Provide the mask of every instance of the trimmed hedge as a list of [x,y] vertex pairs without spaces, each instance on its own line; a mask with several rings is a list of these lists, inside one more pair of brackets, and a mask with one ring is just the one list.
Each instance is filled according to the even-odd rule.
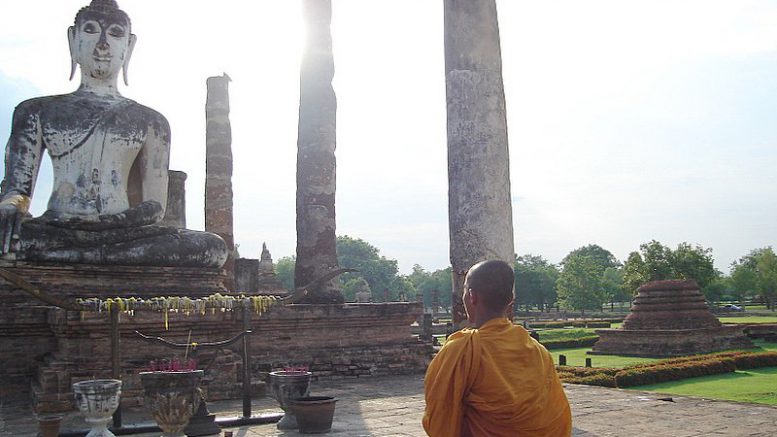
[[764,367],[773,367],[777,366],[777,352],[765,352],[767,353],[751,354],[747,354],[739,355],[733,358],[737,369],[750,369]]
[[543,328],[547,329],[556,328],[574,327],[579,328],[610,328],[612,322],[607,320],[576,320],[574,321],[540,321],[528,322],[528,325],[532,328]]
[[595,335],[585,337],[572,340],[559,340],[543,341],[540,332],[540,342],[546,349],[550,350],[555,349],[570,348],[589,347],[594,345],[598,341],[599,337]]
[[649,367],[624,369],[617,373],[614,378],[617,387],[630,387],[672,381],[695,377],[711,375],[734,372],[737,368],[733,358],[723,358],[721,359],[713,359]]
[[583,377],[571,377],[563,380],[564,382],[573,384],[577,384],[606,387],[615,388],[617,387],[616,378],[610,375],[600,374],[596,374]]
[[555,322],[528,322],[528,325],[532,328],[563,328],[569,325],[568,324],[567,322],[557,322],[553,321]]
[[590,328],[608,328],[612,327],[610,322],[602,321],[591,321],[589,322],[576,322],[572,325],[575,327]]
[[564,383],[592,385],[623,388],[718,374],[733,372],[737,370],[777,366],[777,352],[765,352],[759,353],[739,351],[704,355],[698,355],[671,359],[650,363],[639,364],[621,369],[605,368],[592,368],[565,366],[557,366],[558,375]]

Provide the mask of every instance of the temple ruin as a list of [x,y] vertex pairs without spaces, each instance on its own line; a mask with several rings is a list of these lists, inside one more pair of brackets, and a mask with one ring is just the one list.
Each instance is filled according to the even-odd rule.
[[596,331],[600,338],[592,348],[591,354],[636,356],[645,357],[672,357],[715,352],[730,349],[743,349],[755,347],[743,332],[744,325],[724,325],[711,313],[697,284],[692,280],[665,280],[646,283],[639,288],[629,315],[625,319],[620,329],[604,329]]

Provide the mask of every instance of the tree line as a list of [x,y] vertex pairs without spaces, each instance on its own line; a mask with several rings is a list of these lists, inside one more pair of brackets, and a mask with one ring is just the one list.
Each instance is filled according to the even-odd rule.
[[[583,311],[601,309],[604,305],[630,301],[640,286],[648,281],[668,279],[694,279],[709,302],[759,300],[773,310],[777,296],[777,256],[771,246],[755,249],[731,264],[731,275],[725,275],[714,267],[713,249],[682,242],[674,249],[654,240],[640,245],[639,249],[630,253],[625,261],[621,262],[609,251],[596,244],[590,244],[571,251],[556,265],[540,255],[527,254],[514,257],[516,309],[548,311],[553,308]],[[421,295],[426,306],[431,306],[435,295],[440,306],[450,307],[451,273],[450,268],[428,271],[418,264],[414,265],[411,274],[399,274],[397,261],[381,255],[379,249],[364,240],[345,235],[336,237],[339,266],[358,269],[359,272],[342,274],[339,279],[347,301],[356,301],[356,293],[369,293],[373,302],[404,300],[414,301]],[[281,257],[275,265],[278,277],[288,289],[293,288],[294,256]]]

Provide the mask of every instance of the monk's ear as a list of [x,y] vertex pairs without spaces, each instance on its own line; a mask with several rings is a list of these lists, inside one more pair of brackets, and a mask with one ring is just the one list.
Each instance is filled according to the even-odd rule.
[[477,305],[480,301],[480,296],[476,293],[473,292],[471,288],[469,293],[470,297],[470,300],[473,305]]
[[71,70],[69,80],[73,79],[75,72],[77,63],[76,58],[75,27],[71,25],[68,29],[68,38],[69,48],[71,60]]
[[130,59],[134,49],[137,38],[135,34],[130,34],[129,38],[127,51],[125,53],[122,66],[123,74],[123,80],[126,86],[128,84],[128,68]]

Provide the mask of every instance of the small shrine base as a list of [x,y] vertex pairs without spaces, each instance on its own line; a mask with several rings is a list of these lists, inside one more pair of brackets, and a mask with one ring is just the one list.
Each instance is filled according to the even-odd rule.
[[725,325],[720,327],[697,329],[656,330],[640,330],[606,329],[594,331],[599,335],[599,339],[589,354],[663,358],[715,352],[732,349],[746,349],[755,347],[748,337],[743,334],[744,326]]

